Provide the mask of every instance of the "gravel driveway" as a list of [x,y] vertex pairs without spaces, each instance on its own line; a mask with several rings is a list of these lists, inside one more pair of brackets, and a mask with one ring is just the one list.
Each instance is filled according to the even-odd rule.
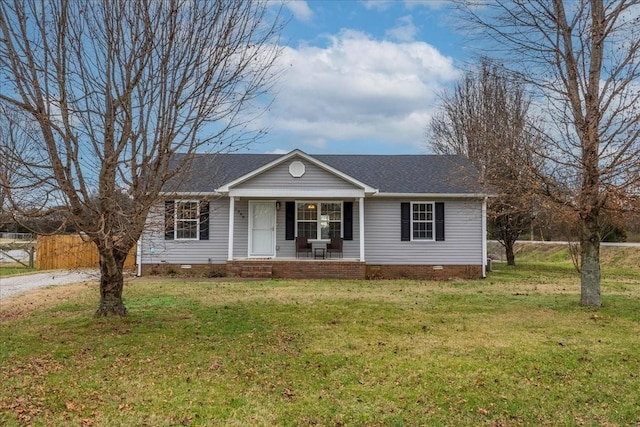
[[30,274],[6,277],[0,277],[0,300],[13,295],[33,289],[47,286],[60,285],[82,282],[99,279],[99,272],[96,270],[79,270],[69,271],[61,270],[59,271],[53,271],[45,273]]

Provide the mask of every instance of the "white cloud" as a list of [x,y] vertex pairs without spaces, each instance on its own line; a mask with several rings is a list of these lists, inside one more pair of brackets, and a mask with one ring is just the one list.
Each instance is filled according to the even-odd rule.
[[265,152],[265,154],[279,154],[277,155],[285,154],[289,153],[291,150],[282,149],[278,148],[279,149],[270,150]]
[[383,40],[376,40],[361,32],[347,30],[329,38],[327,47],[303,46],[297,48],[285,47],[280,60],[287,69],[280,82],[276,99],[267,118],[269,128],[281,138],[285,138],[296,147],[304,145],[315,148],[325,148],[333,143],[355,140],[385,142],[392,146],[398,144],[415,147],[424,147],[424,130],[437,102],[437,97],[444,86],[459,75],[451,58],[444,57],[432,46],[423,42],[396,43]]
[[[450,5],[450,0],[404,0],[403,4],[405,8],[410,10],[419,7],[427,7],[433,9],[439,9],[446,5]],[[382,13],[398,3],[398,0],[361,0],[360,2],[367,10],[374,10]]]
[[393,4],[395,0],[362,0],[361,2],[366,9],[380,11],[384,11],[389,9]]
[[309,22],[313,16],[313,12],[306,1],[300,0],[291,1],[293,0],[288,0],[284,2],[284,6],[290,10],[296,20],[304,22]]
[[443,7],[451,4],[450,0],[404,0],[404,4],[407,9],[411,9],[422,6],[427,7],[433,9],[439,9]]
[[398,23],[395,27],[390,29],[385,32],[390,37],[398,41],[405,42],[413,41],[418,33],[420,29],[414,25],[412,15],[407,15],[398,19]]

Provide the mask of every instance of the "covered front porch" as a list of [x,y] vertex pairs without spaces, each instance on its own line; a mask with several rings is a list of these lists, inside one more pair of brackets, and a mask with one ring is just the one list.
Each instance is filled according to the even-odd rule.
[[[229,198],[229,209],[227,262],[243,259],[262,259],[277,260],[297,257],[295,239],[300,236],[317,243],[325,243],[332,238],[342,238],[345,244],[344,257],[364,263],[365,259],[365,197],[376,194],[377,190],[302,153],[295,152],[255,170],[219,188],[219,193]],[[317,255],[314,247],[313,256]]]
[[[227,257],[227,262],[239,260],[280,260],[285,261],[336,260],[365,262],[364,219],[364,197],[351,194],[335,194],[330,198],[324,193],[310,196],[301,194],[287,195],[281,194],[274,199],[254,197],[229,197],[229,219]],[[308,244],[307,252],[300,252],[299,239],[307,240]],[[338,240],[340,250],[336,251],[332,240]]]

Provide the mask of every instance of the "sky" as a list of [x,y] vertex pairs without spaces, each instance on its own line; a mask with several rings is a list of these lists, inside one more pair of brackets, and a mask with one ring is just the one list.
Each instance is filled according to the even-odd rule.
[[286,153],[297,148],[311,154],[422,154],[430,152],[424,135],[431,116],[438,107],[440,95],[458,79],[469,55],[462,36],[456,31],[451,4],[446,1],[394,1],[284,0],[283,16],[288,22],[282,34],[283,50],[278,63],[283,72],[274,89],[274,102],[260,120],[268,132],[262,140],[249,148],[252,153]]

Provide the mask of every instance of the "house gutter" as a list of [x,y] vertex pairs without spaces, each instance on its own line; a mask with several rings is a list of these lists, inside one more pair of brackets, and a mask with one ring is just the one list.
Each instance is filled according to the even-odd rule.
[[160,192],[158,197],[195,197],[199,198],[204,197],[218,197],[224,194],[218,191],[210,192],[185,192],[176,191],[172,192]]
[[390,193],[378,192],[371,195],[377,198],[417,198],[422,199],[426,198],[439,199],[485,199],[488,195],[485,193]]

